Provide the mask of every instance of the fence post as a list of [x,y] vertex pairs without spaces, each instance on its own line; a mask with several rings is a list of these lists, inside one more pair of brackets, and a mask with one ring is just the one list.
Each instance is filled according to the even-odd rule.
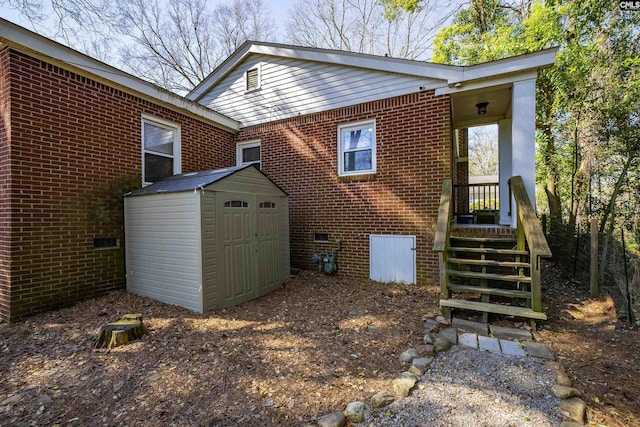
[[591,245],[590,252],[591,250],[590,273],[590,295],[593,299],[599,296],[598,266],[598,222],[597,218],[592,218],[590,222]]

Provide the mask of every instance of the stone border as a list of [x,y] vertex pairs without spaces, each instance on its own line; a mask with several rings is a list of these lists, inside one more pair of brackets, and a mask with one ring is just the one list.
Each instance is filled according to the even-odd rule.
[[[554,373],[556,380],[550,391],[560,400],[559,412],[565,418],[560,427],[571,427],[584,426],[586,419],[586,405],[580,397],[580,391],[574,388],[570,379],[545,345],[534,341],[531,333],[521,329],[501,327],[454,318],[450,324],[443,316],[424,316],[423,344],[405,350],[399,357],[399,361],[410,367],[393,380],[393,390],[383,390],[372,396],[370,404],[373,408],[380,409],[398,400],[409,396],[421,376],[425,375],[437,354],[448,351],[454,344],[490,352],[522,357],[534,357],[547,360],[545,365]],[[355,424],[365,421],[369,414],[369,409],[366,403],[358,401],[349,403],[343,411],[335,411],[320,417],[309,423],[303,424],[303,427],[344,427],[348,422]]]

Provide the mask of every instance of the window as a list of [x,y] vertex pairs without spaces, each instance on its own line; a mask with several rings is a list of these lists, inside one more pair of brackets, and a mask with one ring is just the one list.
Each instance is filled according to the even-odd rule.
[[246,71],[245,76],[245,91],[248,92],[253,90],[260,89],[261,83],[260,66],[255,67],[250,69]]
[[370,174],[376,172],[376,154],[375,125],[375,121],[368,121],[338,126],[338,151],[339,155],[338,164],[338,174],[341,176],[349,175]]
[[153,118],[147,117],[143,117],[142,133],[143,145],[143,158],[142,162],[143,170],[143,184],[149,184],[175,174],[180,173],[180,129],[178,125]]
[[276,204],[273,202],[261,202],[259,205],[260,208],[267,209],[274,209],[276,208]]
[[224,207],[231,208],[247,208],[249,204],[245,201],[235,200],[231,200],[233,201],[225,201],[224,203]]
[[245,165],[254,164],[259,168],[261,168],[261,146],[260,141],[248,141],[246,142],[242,142],[237,144],[237,166],[241,166]]

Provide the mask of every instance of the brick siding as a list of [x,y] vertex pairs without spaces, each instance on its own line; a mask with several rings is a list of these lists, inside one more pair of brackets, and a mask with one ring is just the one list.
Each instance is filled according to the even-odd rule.
[[[348,276],[369,277],[369,234],[416,235],[416,259],[417,279],[419,283],[438,283],[438,259],[432,248],[442,181],[451,176],[450,104],[447,96],[436,97],[432,90],[246,128],[237,136],[237,141],[261,139],[262,170],[290,195],[291,266],[305,269],[314,268],[311,259],[313,253],[328,252],[335,247],[335,239],[342,239],[342,250],[337,252],[339,272]],[[377,170],[376,175],[345,179],[337,177],[337,125],[371,119],[376,120]],[[312,242],[315,232],[329,233],[329,243]]]
[[[3,117],[0,132],[0,178],[0,208],[4,214],[0,226],[0,319],[13,321],[37,312],[62,306],[125,286],[123,209],[122,194],[141,185],[141,117],[145,114],[181,124],[182,172],[230,166],[235,163],[235,146],[232,134],[206,123],[5,47],[0,53],[0,102]],[[93,249],[93,238],[115,237],[121,240],[119,249]]]

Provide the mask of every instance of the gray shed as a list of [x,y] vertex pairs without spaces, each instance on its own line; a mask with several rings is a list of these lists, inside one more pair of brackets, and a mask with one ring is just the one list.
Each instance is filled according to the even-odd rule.
[[281,286],[290,274],[288,202],[287,194],[257,169],[250,165],[176,175],[124,195],[125,223],[126,282],[128,291],[204,313],[212,309],[231,306],[263,295]]

